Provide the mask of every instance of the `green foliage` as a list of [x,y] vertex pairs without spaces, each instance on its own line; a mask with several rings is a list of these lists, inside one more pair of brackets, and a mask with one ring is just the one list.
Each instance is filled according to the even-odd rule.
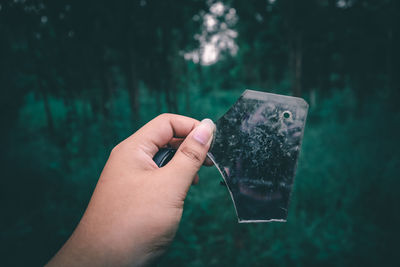
[[[327,266],[395,264],[396,243],[400,235],[397,225],[400,221],[399,211],[400,200],[396,190],[400,185],[397,175],[400,170],[400,160],[395,149],[399,144],[396,132],[400,123],[400,113],[390,111],[380,99],[371,100],[370,106],[376,107],[358,115],[350,90],[336,91],[332,98],[323,101],[311,109],[306,131],[287,223],[249,224],[238,224],[228,191],[219,184],[220,176],[216,168],[203,168],[200,173],[200,184],[191,189],[186,202],[183,218],[175,241],[160,262],[159,266],[239,266],[243,265],[260,266],[269,265]],[[80,219],[111,147],[105,145],[102,119],[88,126],[79,121],[68,129],[59,126],[55,137],[46,133],[43,102],[27,97],[20,115],[20,120],[11,144],[13,149],[9,150],[8,163],[3,169],[8,180],[2,179],[2,211],[7,215],[1,222],[2,231],[1,239],[8,244],[3,249],[3,261],[23,265],[35,263],[42,264],[54,253],[68,237]],[[203,94],[193,86],[191,90],[191,111],[185,113],[203,118],[206,114],[216,120],[235,100],[240,92],[211,91]],[[115,135],[114,144],[135,130],[124,125],[129,125],[130,117],[122,115],[108,127]],[[65,125],[67,111],[62,101],[51,99],[56,125]],[[144,111],[143,123],[156,114],[150,97],[144,97],[141,103]],[[115,99],[116,113],[129,109],[129,104],[124,94]],[[69,132],[62,144],[53,138],[63,136],[65,130]],[[29,257],[15,257],[17,252],[23,253]],[[74,103],[83,108],[84,103]],[[78,118],[82,118],[82,114],[78,111]]]
[[244,89],[266,90],[270,92],[303,96],[311,105],[287,223],[237,224],[235,212],[227,189],[219,184],[220,176],[216,168],[205,168],[200,171],[200,184],[189,191],[182,220],[175,242],[159,262],[160,266],[387,266],[400,266],[397,256],[400,218],[399,175],[400,171],[399,140],[400,120],[399,97],[400,43],[399,2],[394,0],[312,1],[279,0],[221,1],[234,10],[238,21],[232,29],[239,34],[235,40],[240,50],[233,56],[223,52],[217,64],[205,66],[184,60],[183,53],[199,48],[194,36],[204,30],[202,19],[214,1],[185,0],[175,1],[124,0],[114,4],[108,1],[44,0],[12,0],[0,2],[0,119],[3,127],[0,132],[0,166],[2,173],[0,180],[1,216],[0,224],[1,266],[43,265],[69,237],[82,215],[111,148],[161,112],[174,112],[200,119],[207,117],[216,120],[231,106]]
[[[186,203],[184,217],[175,242],[169,252],[164,258],[161,265],[196,266],[263,266],[268,265],[291,266],[326,266],[361,265],[373,266],[381,264],[386,265],[396,265],[397,240],[400,236],[397,226],[400,221],[399,213],[400,203],[396,189],[400,184],[398,177],[400,162],[397,151],[392,150],[399,145],[393,126],[397,129],[400,122],[400,112],[392,113],[387,111],[381,102],[373,103],[384,110],[368,115],[354,116],[355,106],[347,102],[349,97],[347,92],[337,92],[334,98],[321,103],[321,108],[312,109],[310,118],[320,117],[318,122],[309,121],[305,134],[304,141],[287,223],[254,224],[236,224],[234,210],[226,189],[218,185],[219,173],[213,169],[200,172],[201,182],[197,187],[192,188]],[[341,109],[346,109],[347,113],[339,118]]]

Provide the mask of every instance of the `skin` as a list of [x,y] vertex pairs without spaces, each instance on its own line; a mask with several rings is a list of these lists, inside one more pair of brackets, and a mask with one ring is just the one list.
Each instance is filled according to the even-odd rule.
[[[190,186],[198,181],[197,173],[204,162],[211,143],[215,125],[207,119],[200,122],[194,119],[182,116],[170,114],[162,114],[145,125],[131,136],[116,146],[112,151],[99,179],[89,204],[79,224],[70,238],[46,266],[141,266],[150,264],[162,254],[174,238],[183,212],[184,201]],[[165,167],[159,168],[152,159],[159,149],[168,145],[179,148],[172,160]]]

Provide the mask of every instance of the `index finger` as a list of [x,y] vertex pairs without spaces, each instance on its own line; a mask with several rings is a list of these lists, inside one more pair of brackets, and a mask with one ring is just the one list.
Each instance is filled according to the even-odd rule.
[[146,124],[141,128],[133,135],[125,141],[130,142],[136,141],[143,145],[149,155],[153,157],[161,147],[163,147],[173,138],[184,138],[200,123],[198,120],[188,117],[180,115],[172,114],[161,114]]

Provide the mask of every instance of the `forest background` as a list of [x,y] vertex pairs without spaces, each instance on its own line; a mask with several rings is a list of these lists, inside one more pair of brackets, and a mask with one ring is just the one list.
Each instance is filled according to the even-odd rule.
[[215,167],[200,171],[201,183],[190,190],[181,224],[174,243],[160,261],[161,266],[399,266],[400,212],[400,158],[399,154],[400,106],[400,2],[393,0],[228,0],[224,1],[180,0],[121,0],[117,1],[39,0],[1,0],[0,5],[0,171],[0,266],[42,266],[62,245],[78,223],[112,147],[160,113],[172,112],[200,119],[207,117],[216,120],[229,108],[246,88],[302,97],[311,105],[287,223],[238,224],[228,191],[219,184],[220,176]]

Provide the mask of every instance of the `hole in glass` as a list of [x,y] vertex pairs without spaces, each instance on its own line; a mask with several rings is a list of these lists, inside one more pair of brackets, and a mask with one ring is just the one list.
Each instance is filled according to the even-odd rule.
[[288,111],[284,111],[283,113],[283,117],[286,119],[290,118],[291,117],[291,113]]

